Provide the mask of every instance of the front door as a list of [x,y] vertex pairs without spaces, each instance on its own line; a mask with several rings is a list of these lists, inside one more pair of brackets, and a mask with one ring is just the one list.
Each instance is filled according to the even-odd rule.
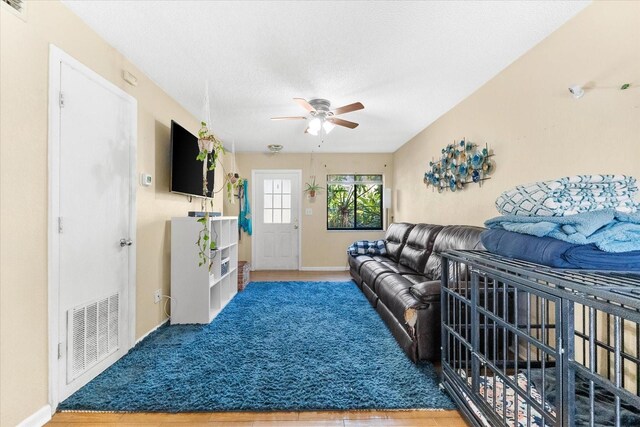
[[254,234],[252,238],[252,242],[254,249],[253,263],[256,270],[297,270],[299,266],[299,212],[301,171],[284,171],[272,170],[270,171],[253,171],[255,195],[254,204]]
[[83,67],[60,61],[58,66],[60,75],[59,134],[52,148],[57,154],[57,167],[52,176],[54,214],[57,218],[53,250],[58,262],[57,282],[58,294],[57,320],[58,324],[58,353],[57,376],[59,401],[63,400],[127,352],[130,346],[129,303],[129,294],[134,278],[131,267],[134,260],[133,236],[135,229],[134,203],[132,177],[135,166],[136,101]]

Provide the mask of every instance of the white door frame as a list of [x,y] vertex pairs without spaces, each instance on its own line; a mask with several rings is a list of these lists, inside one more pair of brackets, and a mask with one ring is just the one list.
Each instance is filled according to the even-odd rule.
[[[48,321],[49,351],[48,363],[49,371],[49,398],[52,414],[56,411],[59,401],[58,343],[60,342],[58,317],[59,313],[59,237],[57,220],[60,210],[59,202],[60,150],[60,100],[61,62],[67,64],[88,77],[101,86],[132,103],[132,138],[130,146],[130,216],[129,235],[136,245],[136,185],[137,167],[136,158],[137,136],[137,100],[51,43],[49,59],[49,96],[48,163],[49,167],[48,180]],[[135,343],[136,285],[136,250],[128,250],[129,264],[128,317],[129,338],[125,341],[126,345],[125,354]]]
[[[297,175],[298,185],[298,191],[302,189],[302,169],[252,169],[251,175],[253,184],[251,187],[251,200],[254,207],[256,206],[256,174],[263,173],[291,173]],[[302,200],[300,195],[298,195],[298,244],[297,252],[298,264],[298,270],[301,270],[302,262],[301,258],[302,234],[303,229],[301,211],[302,213]],[[252,236],[252,249],[251,254],[252,258],[251,267],[251,271],[255,270],[256,250],[257,246],[253,240],[257,236],[256,230],[260,231],[259,225],[254,221],[253,228],[254,232]]]

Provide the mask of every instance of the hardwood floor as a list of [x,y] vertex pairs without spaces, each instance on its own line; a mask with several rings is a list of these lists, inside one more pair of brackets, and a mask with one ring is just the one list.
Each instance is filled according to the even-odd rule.
[[[225,412],[172,414],[168,413],[104,413],[68,412],[56,413],[48,424],[55,427],[64,425],[73,426],[158,426],[167,427],[190,426],[233,427],[318,427],[393,426],[397,427],[422,426],[435,426],[460,427],[468,425],[458,411],[424,410],[394,411],[377,411],[313,411],[291,412]],[[251,281],[283,281],[287,280],[304,281],[340,281],[351,280],[348,271],[327,272],[307,271],[252,271]]]
[[459,427],[467,426],[466,422],[457,411],[424,411],[342,411],[304,412],[228,412],[167,414],[163,413],[86,413],[72,412],[56,413],[48,425],[55,427],[64,425],[73,426],[146,426],[167,427],[190,426],[233,427],[347,427],[382,426],[408,427],[417,426],[436,426]]
[[323,271],[307,271],[285,270],[273,270],[269,271],[252,271],[250,274],[251,281],[347,281],[352,280],[348,271],[331,271],[327,272]]

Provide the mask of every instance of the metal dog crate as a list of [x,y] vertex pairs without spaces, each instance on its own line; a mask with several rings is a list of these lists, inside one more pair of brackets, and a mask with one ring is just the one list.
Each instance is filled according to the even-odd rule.
[[484,251],[451,251],[443,255],[442,294],[442,357],[443,385],[472,424],[480,426],[564,426],[585,425],[640,426],[640,276],[629,273],[591,272],[571,270],[556,270],[535,264],[501,257]]

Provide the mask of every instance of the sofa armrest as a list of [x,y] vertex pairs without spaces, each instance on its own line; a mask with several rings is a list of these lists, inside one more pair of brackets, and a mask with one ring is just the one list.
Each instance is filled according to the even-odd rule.
[[432,281],[428,281],[413,285],[410,289],[411,294],[421,302],[424,303],[432,303],[440,301],[441,281],[439,280],[434,280]]

